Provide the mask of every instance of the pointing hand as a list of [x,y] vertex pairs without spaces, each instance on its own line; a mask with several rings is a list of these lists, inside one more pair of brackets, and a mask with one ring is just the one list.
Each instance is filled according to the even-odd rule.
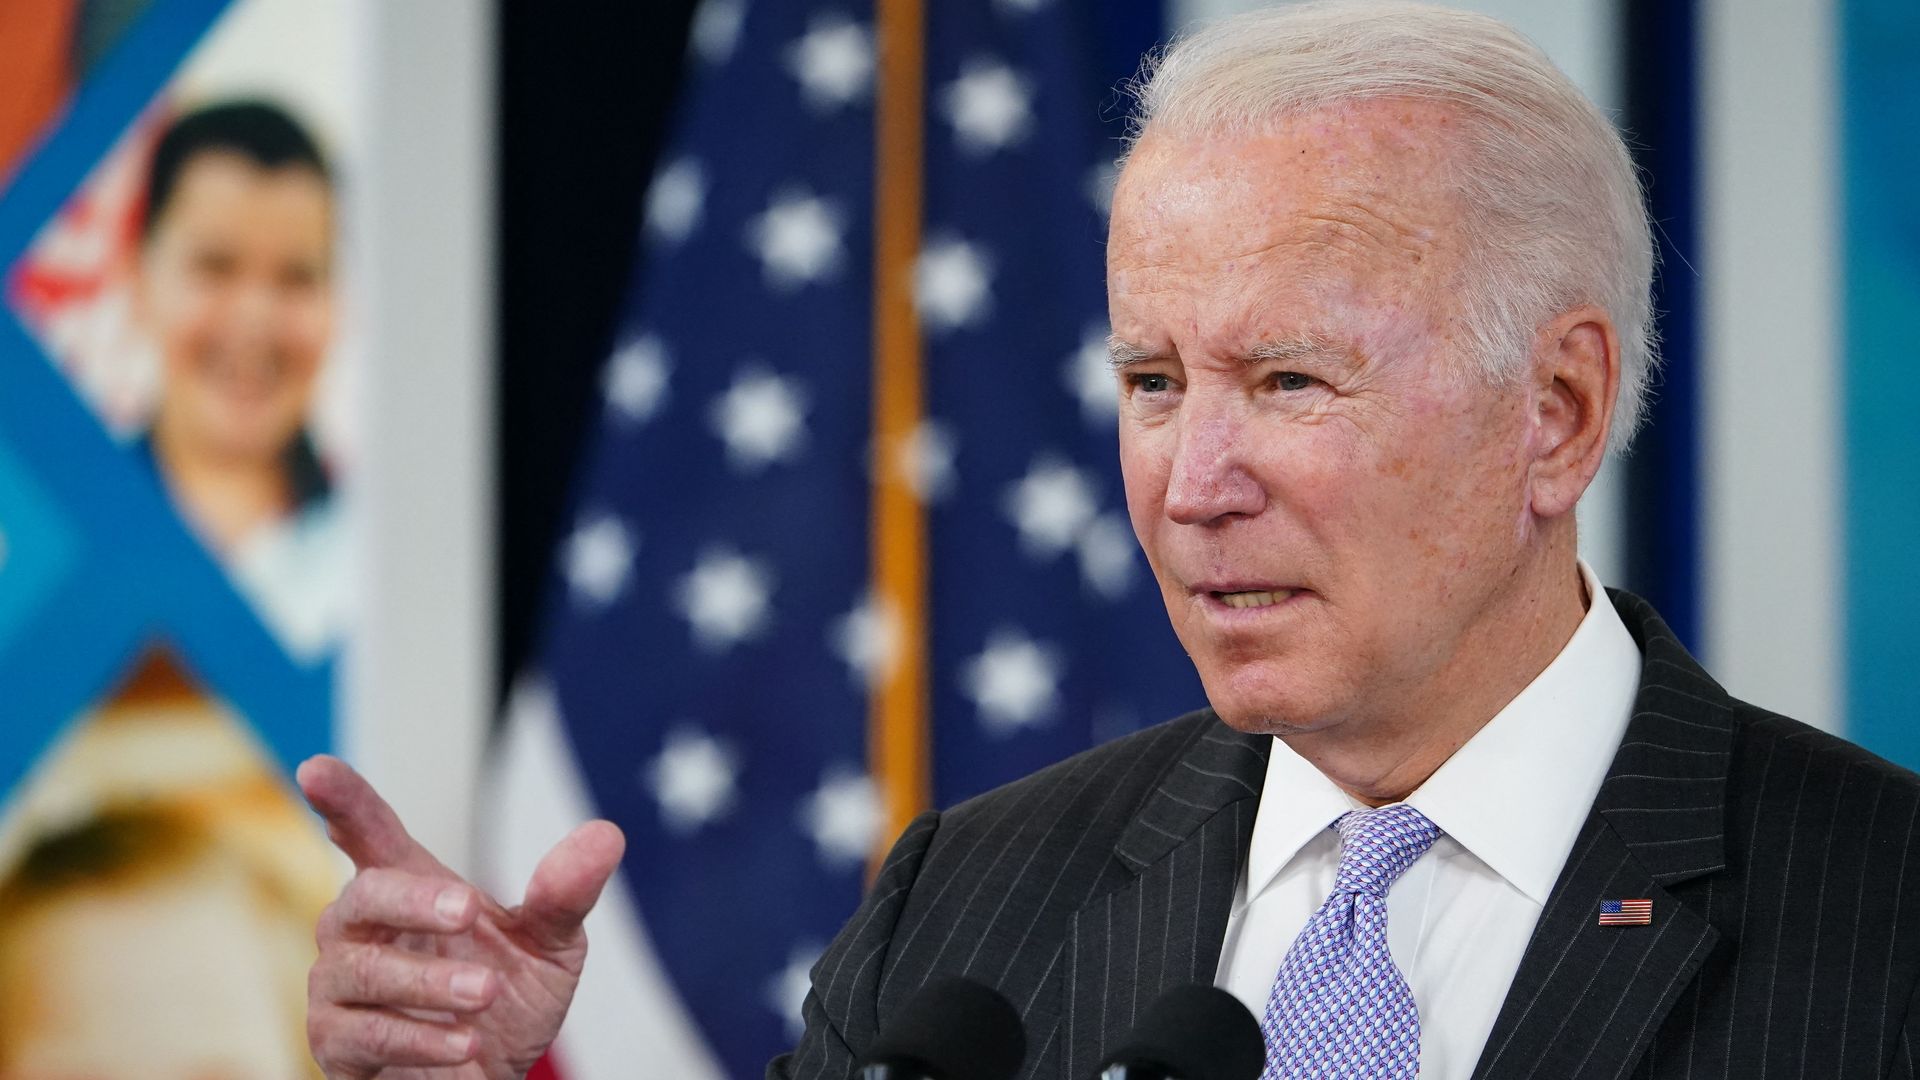
[[319,956],[309,976],[308,1036],[315,1057],[330,1080],[504,1080],[523,1076],[552,1042],[569,1007],[587,952],[582,922],[620,861],[625,838],[609,821],[588,822],[564,838],[538,863],[520,906],[507,908],[452,872],[409,835],[392,809],[364,779],[340,760],[320,755],[302,764],[296,777],[308,801],[327,822],[330,839],[353,860],[357,874],[319,920]]

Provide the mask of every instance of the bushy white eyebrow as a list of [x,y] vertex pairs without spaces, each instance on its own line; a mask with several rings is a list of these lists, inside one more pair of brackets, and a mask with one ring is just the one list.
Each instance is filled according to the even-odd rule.
[[1139,346],[1123,340],[1116,335],[1109,334],[1107,340],[1109,364],[1115,371],[1152,359],[1155,354]]
[[1302,337],[1264,342],[1247,351],[1246,360],[1249,365],[1275,361],[1286,362],[1306,359],[1329,360],[1342,358],[1345,354],[1342,350],[1318,335],[1307,335]]
[[[1342,358],[1345,354],[1342,350],[1317,335],[1263,342],[1250,349],[1242,359],[1249,366],[1270,362],[1286,362],[1306,359],[1333,360]],[[1115,335],[1109,335],[1107,341],[1110,367],[1119,370],[1157,358],[1159,354],[1122,339]]]

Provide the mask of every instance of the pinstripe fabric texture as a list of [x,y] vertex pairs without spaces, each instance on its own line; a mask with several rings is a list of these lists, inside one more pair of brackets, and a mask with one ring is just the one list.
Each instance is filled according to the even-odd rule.
[[[1920,859],[1912,859],[1920,810],[1920,778],[1841,740],[1731,698],[1703,672],[1644,600],[1611,593],[1645,660],[1633,719],[1545,908],[1473,1076],[1478,1080],[1548,1077],[1584,1080],[1761,1080],[1768,1077],[1920,1080],[1920,1022],[1912,1008],[1920,975]],[[1205,710],[1105,745],[948,811],[923,815],[903,833],[863,905],[815,967],[802,1045],[770,1065],[768,1077],[842,1080],[893,1010],[930,977],[960,973],[998,987],[1024,1016],[1030,1043],[1025,1077],[1082,1080],[1143,1007],[1171,985],[1212,980],[1266,765],[1268,739],[1233,733]],[[1598,927],[1601,900],[1651,897],[1654,920],[1646,927]]]

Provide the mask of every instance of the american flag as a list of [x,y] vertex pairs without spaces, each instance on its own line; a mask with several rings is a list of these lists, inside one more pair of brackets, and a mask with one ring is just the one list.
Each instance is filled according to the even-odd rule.
[[1642,926],[1651,924],[1651,899],[1608,899],[1602,901],[1597,923],[1602,926]]
[[[502,887],[513,888],[571,809],[612,817],[631,840],[622,876],[591,928],[596,953],[556,1056],[567,1076],[627,1075],[672,1042],[687,1059],[659,1074],[752,1076],[796,1038],[809,967],[858,902],[867,866],[918,801],[945,806],[1114,736],[1205,703],[1130,532],[1116,459],[1114,382],[1106,364],[1102,242],[1120,109],[1091,31],[1116,10],[1095,0],[758,4],[711,0],[698,13],[676,135],[647,196],[645,250],[604,382],[605,410],[555,574],[540,670],[523,679],[506,740],[496,848]],[[579,790],[552,794],[555,775]]]

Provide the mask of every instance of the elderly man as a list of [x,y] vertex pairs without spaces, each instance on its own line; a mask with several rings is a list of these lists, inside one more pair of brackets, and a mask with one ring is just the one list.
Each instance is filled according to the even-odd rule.
[[[1624,445],[1648,382],[1651,245],[1631,163],[1619,135],[1535,48],[1493,20],[1411,4],[1301,6],[1224,22],[1174,47],[1151,75],[1113,207],[1108,284],[1131,520],[1213,707],[1115,742],[907,828],[857,914],[814,970],[804,1041],[770,1075],[845,1078],[884,1020],[929,977],[961,973],[997,986],[1024,1015],[1030,1077],[1082,1077],[1161,989],[1190,981],[1224,985],[1263,1018],[1270,1077],[1915,1077],[1920,887],[1904,883],[1920,796],[1917,778],[1837,739],[1732,699],[1696,665],[1644,601],[1604,590],[1577,557],[1574,509],[1610,446]],[[598,823],[566,839],[537,871],[525,907],[509,911],[449,879],[345,768],[325,761],[301,779],[363,871],[323,925],[311,1016],[316,1051],[335,1076],[370,1076],[384,1063],[467,1064],[459,1075],[508,1076],[527,1066],[556,1029],[583,955],[578,923],[618,856],[618,834]],[[394,1006],[445,1010],[448,1020],[417,1020]]]

